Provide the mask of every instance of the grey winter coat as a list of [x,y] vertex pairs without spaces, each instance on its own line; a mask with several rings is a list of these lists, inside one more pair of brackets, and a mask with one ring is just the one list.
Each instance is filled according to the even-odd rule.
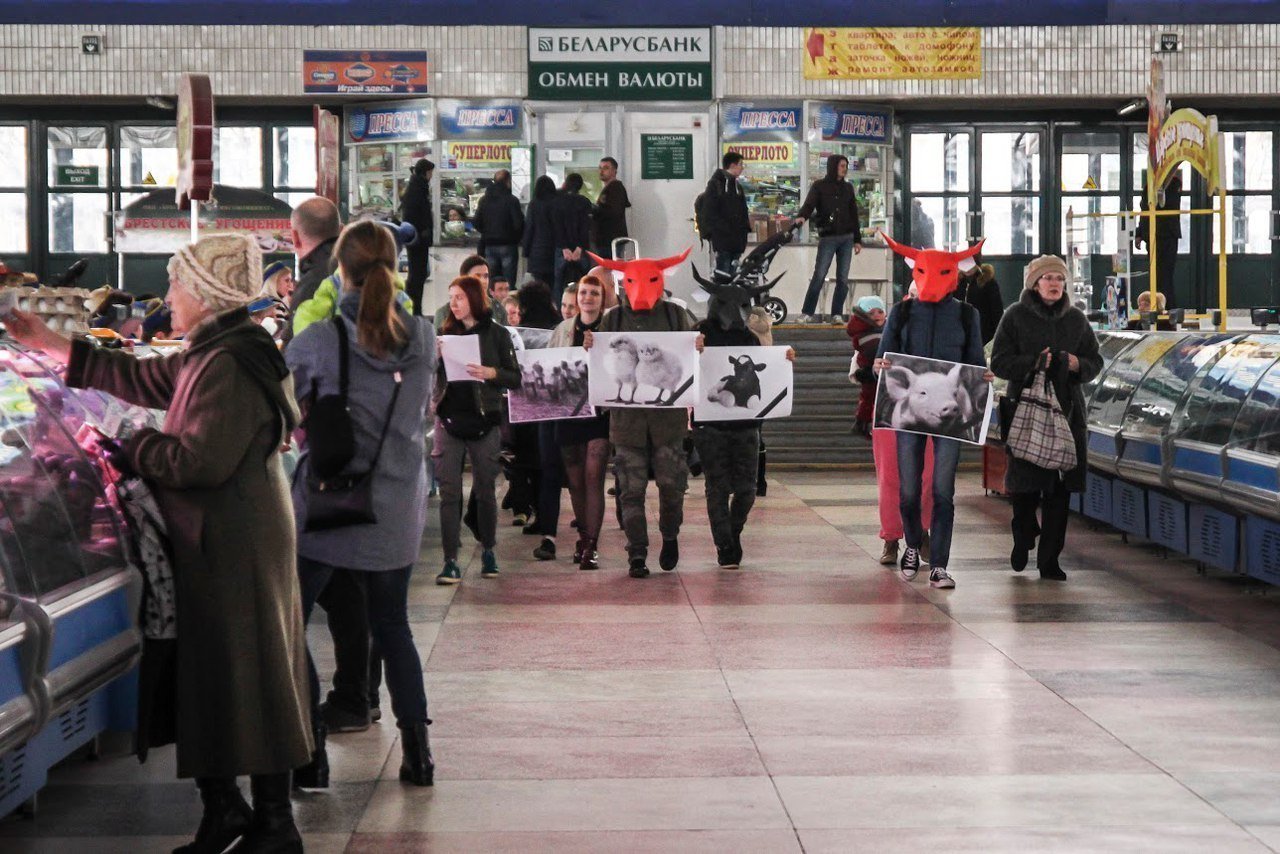
[[[1034,290],[1024,290],[1019,301],[1008,308],[1002,318],[993,341],[991,371],[1009,382],[1008,399],[1017,399],[1035,367],[1039,355],[1047,346],[1053,356],[1049,372],[1059,402],[1067,414],[1077,452],[1078,466],[1060,476],[1068,491],[1083,491],[1086,466],[1086,416],[1082,385],[1096,377],[1103,365],[1096,337],[1085,315],[1071,304],[1067,294],[1052,306],[1047,306]],[[1006,489],[1012,493],[1044,492],[1053,488],[1060,474],[1011,457],[1006,474]],[[1079,359],[1079,372],[1069,374],[1066,357],[1070,353]]]
[[[400,351],[379,359],[356,344],[356,322],[360,293],[343,294],[339,306],[351,346],[350,355],[349,407],[356,437],[356,455],[348,471],[367,472],[376,451],[394,389],[394,373],[399,372],[403,381],[375,473],[373,489],[377,523],[319,532],[303,533],[307,509],[306,477],[309,467],[306,443],[293,484],[294,511],[298,534],[298,554],[309,559],[344,568],[371,571],[399,569],[417,562],[427,513],[425,449],[426,411],[431,398],[437,360],[434,329],[426,318],[410,316],[402,307],[397,310],[411,338]],[[313,324],[296,338],[285,353],[298,397],[303,401],[339,392],[338,333],[332,321]]]

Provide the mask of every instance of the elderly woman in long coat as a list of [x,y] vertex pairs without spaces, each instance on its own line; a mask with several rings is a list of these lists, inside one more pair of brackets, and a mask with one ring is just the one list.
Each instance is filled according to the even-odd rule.
[[[292,817],[289,770],[307,762],[311,749],[303,628],[295,563],[295,535],[288,487],[278,449],[298,420],[285,364],[269,335],[251,321],[245,307],[261,287],[261,254],[253,242],[237,235],[210,236],[179,251],[169,262],[170,296],[175,331],[186,332],[186,348],[166,357],[141,360],[120,351],[101,350],[50,331],[35,315],[15,311],[4,318],[11,336],[66,363],[66,380],[70,386],[100,389],[136,405],[168,410],[162,430],[143,430],[108,454],[118,468],[135,472],[151,484],[168,527],[174,555],[177,616],[177,761],[179,777],[196,777],[205,812],[194,842],[177,850],[189,854],[220,851],[242,836],[236,851],[303,851]],[[251,811],[236,785],[237,775],[250,775],[254,805]]]
[[1008,398],[1016,400],[1039,366],[1047,365],[1047,375],[1069,423],[1077,455],[1077,467],[1063,472],[1049,470],[1010,455],[1005,484],[1013,503],[1011,567],[1017,572],[1025,569],[1038,536],[1037,565],[1041,578],[1061,581],[1067,577],[1058,562],[1066,537],[1070,493],[1083,491],[1086,471],[1086,415],[1082,386],[1096,377],[1103,367],[1098,342],[1085,315],[1073,305],[1066,291],[1068,272],[1064,259],[1048,255],[1035,258],[1026,268],[1022,297],[1004,313],[993,340],[991,371],[1009,381]]

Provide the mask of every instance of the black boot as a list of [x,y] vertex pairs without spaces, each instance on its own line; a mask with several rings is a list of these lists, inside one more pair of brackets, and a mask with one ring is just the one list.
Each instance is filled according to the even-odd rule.
[[400,780],[419,786],[433,786],[434,776],[434,763],[430,748],[427,723],[420,723],[409,727],[400,729],[403,755],[399,776]]
[[220,778],[197,778],[197,783],[203,805],[203,815],[194,840],[186,845],[174,849],[174,854],[219,854],[249,830],[253,813],[241,794],[234,778]]
[[286,773],[251,776],[251,788],[253,799],[253,819],[251,828],[231,850],[235,854],[303,854],[304,850],[302,839],[293,818],[290,796],[290,774]]
[[330,770],[326,747],[326,740],[327,730],[323,720],[313,721],[313,730],[314,748],[310,762],[296,769],[293,773],[293,786],[302,789],[323,789],[329,787]]

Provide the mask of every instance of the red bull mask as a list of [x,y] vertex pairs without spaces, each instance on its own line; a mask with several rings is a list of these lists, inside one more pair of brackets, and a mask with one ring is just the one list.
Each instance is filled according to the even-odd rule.
[[895,253],[901,256],[912,271],[913,280],[916,285],[919,299],[925,302],[939,302],[958,289],[959,272],[968,272],[977,266],[973,259],[981,250],[984,240],[961,252],[949,252],[933,249],[919,249],[898,243],[881,231],[881,236]]
[[620,261],[602,258],[592,253],[587,253],[597,264],[613,271],[618,271],[624,274],[623,285],[628,302],[631,308],[638,311],[647,311],[652,309],[656,303],[665,293],[665,271],[684,262],[691,251],[691,247],[679,255],[661,259],[637,259],[630,261]]

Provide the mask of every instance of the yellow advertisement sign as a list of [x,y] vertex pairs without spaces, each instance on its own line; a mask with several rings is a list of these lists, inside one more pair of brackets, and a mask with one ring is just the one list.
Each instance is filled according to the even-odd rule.
[[510,168],[512,150],[514,143],[508,142],[482,142],[450,141],[447,146],[447,168],[454,169],[481,168],[493,167],[498,168]]
[[728,143],[723,145],[723,153],[735,152],[741,155],[745,164],[797,164],[797,145],[791,142],[771,141],[755,143]]
[[1189,108],[1183,108],[1174,111],[1165,119],[1152,150],[1156,167],[1154,188],[1163,187],[1170,175],[1180,163],[1187,162],[1205,178],[1211,195],[1217,192],[1220,182],[1220,151],[1216,117],[1206,117],[1197,111]]
[[971,79],[980,77],[982,72],[981,29],[972,27],[897,27],[893,28],[804,28],[804,79],[816,80],[831,79]]

